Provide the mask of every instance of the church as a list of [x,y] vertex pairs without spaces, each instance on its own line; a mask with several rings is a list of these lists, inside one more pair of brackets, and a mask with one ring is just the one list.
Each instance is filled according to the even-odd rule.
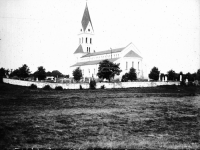
[[119,66],[122,71],[119,76],[115,76],[115,79],[119,79],[121,81],[122,76],[129,71],[132,66],[135,70],[136,68],[137,78],[142,79],[144,78],[143,73],[143,59],[139,50],[135,47],[133,43],[130,43],[124,46],[119,48],[111,49],[100,51],[96,51],[92,48],[94,47],[93,42],[94,34],[94,30],[90,16],[89,11],[87,4],[86,5],[81,22],[80,28],[78,36],[79,44],[77,48],[74,53],[74,61],[75,59],[74,65],[71,66],[71,69],[74,70],[78,67],[82,70],[83,78],[88,78],[92,77],[94,78],[98,78],[97,74],[99,65],[100,62],[106,59],[113,63],[120,64]]

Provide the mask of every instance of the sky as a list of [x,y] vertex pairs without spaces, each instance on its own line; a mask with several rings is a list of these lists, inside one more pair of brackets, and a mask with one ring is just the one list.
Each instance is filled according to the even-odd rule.
[[[105,50],[124,47],[132,42],[142,54],[143,60],[146,66],[148,71],[155,66],[159,69],[161,73],[167,73],[171,68],[177,72],[183,71],[183,73],[192,72],[196,72],[200,65],[200,0],[87,0],[87,3],[95,34],[93,42],[96,51],[100,51]],[[16,69],[26,63],[33,74],[39,66],[43,66],[47,71],[58,70],[64,74],[71,74],[70,66],[74,64],[73,54],[78,46],[78,34],[80,30],[81,21],[86,4],[86,0],[0,0],[0,68],[3,67],[7,69]]]

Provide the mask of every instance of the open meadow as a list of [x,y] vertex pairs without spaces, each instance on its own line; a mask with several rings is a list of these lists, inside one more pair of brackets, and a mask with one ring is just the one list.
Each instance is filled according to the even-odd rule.
[[59,91],[53,90],[31,89],[27,87],[23,87],[5,84],[0,84],[0,148],[73,148],[77,149],[98,148],[108,148],[117,149],[121,148],[134,149],[170,149],[191,148],[195,149],[200,148],[199,142],[198,113],[198,108],[200,108],[200,87],[165,86],[149,88],[110,89],[86,90],[65,90]]

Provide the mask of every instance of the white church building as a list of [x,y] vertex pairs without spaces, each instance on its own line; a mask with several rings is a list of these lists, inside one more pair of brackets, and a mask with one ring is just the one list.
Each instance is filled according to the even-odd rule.
[[77,49],[75,50],[74,55],[74,61],[75,59],[74,65],[71,66],[72,71],[78,67],[82,70],[83,77],[89,77],[98,78],[97,74],[99,65],[100,62],[106,59],[112,62],[117,64],[121,64],[119,66],[122,71],[119,76],[115,76],[115,78],[117,78],[121,80],[121,78],[126,72],[130,72],[129,71],[132,66],[135,70],[136,68],[137,78],[143,79],[144,78],[143,73],[143,59],[139,50],[135,47],[133,43],[129,43],[129,44],[123,47],[119,48],[111,49],[100,51],[94,51],[93,39],[94,35],[94,31],[87,4],[86,5],[82,19],[81,24],[80,32],[78,35],[79,41],[79,45]]

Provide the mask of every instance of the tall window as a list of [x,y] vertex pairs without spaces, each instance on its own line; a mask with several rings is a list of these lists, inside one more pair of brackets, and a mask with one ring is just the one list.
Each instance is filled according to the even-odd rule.
[[86,38],[86,44],[87,42],[87,36]]
[[126,71],[128,68],[128,62],[126,62]]
[[90,52],[88,50],[88,46],[87,48],[87,52]]
[[132,68],[134,68],[134,62],[132,60]]
[[79,44],[81,44],[81,38],[79,38]]
[[90,44],[92,44],[92,38],[90,38]]
[[138,71],[140,69],[139,66],[139,61],[138,64]]
[[83,36],[82,38],[82,44],[83,42]]

